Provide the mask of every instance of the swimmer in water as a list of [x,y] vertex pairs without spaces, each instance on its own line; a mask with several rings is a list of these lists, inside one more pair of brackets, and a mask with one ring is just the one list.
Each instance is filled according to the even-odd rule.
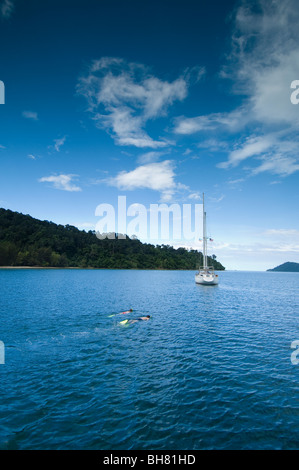
[[129,310],[118,313],[115,313],[107,316],[110,318],[118,315],[124,314],[128,314],[134,311],[133,310],[132,308],[130,309]]
[[130,310],[122,312],[119,313],[121,314],[127,314],[133,312],[133,311],[132,307]]
[[134,323],[140,321],[148,321],[150,319],[150,315],[147,315],[147,316],[136,318],[138,319],[134,319],[127,321],[130,323]]
[[132,324],[139,321],[148,321],[150,319],[150,315],[145,316],[141,317],[140,317],[136,319],[126,320],[125,320],[121,322],[120,323],[120,324],[124,324],[129,325],[127,324]]

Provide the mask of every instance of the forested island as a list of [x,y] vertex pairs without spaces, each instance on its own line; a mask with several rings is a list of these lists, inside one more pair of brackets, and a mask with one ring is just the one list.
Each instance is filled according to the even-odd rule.
[[269,269],[266,271],[271,272],[299,272],[299,263],[291,262],[287,262],[272,269]]
[[[41,221],[30,216],[4,209],[0,209],[0,266],[19,267],[95,268],[112,269],[146,269],[189,270],[197,269],[199,264],[202,264],[202,253],[196,250],[181,248],[176,249],[169,245],[155,245],[143,243],[139,240],[126,237],[122,239],[98,239],[94,231],[85,232],[71,225],[58,225],[49,221]],[[216,256],[208,257],[208,263],[218,270],[225,270],[222,264],[216,260]]]

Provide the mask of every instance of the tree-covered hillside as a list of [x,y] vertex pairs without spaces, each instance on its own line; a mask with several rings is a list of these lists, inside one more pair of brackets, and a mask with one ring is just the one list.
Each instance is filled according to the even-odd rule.
[[[47,221],[40,221],[29,216],[8,210],[0,209],[0,266],[29,266],[52,267],[66,267],[126,269],[196,269],[202,262],[202,254],[195,250],[188,250],[184,248],[175,249],[168,245],[155,246],[150,244],[143,244],[137,239],[107,239],[99,240],[93,231],[86,232],[69,225],[63,226]],[[214,255],[209,260],[209,264],[213,265],[218,271],[226,269],[216,259]]]
[[267,271],[274,272],[299,272],[299,263],[291,262],[287,262],[272,269],[268,269]]

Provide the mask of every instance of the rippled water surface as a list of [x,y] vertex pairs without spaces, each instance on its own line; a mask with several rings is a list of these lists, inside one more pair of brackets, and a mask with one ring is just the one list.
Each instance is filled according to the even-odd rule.
[[[194,272],[186,271],[26,270],[2,270],[0,274],[0,340],[5,344],[5,364],[0,364],[0,449],[127,449],[166,450],[227,449],[298,449],[299,402],[298,397],[299,366],[291,363],[291,343],[298,339],[299,273],[220,272],[220,285],[213,288],[194,285]],[[150,321],[121,326],[118,321],[146,314],[152,315]],[[110,315],[130,308],[134,310],[130,315]]]

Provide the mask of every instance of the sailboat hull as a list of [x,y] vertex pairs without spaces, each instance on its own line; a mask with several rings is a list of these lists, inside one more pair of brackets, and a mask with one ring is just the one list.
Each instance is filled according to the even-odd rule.
[[197,273],[195,276],[195,280],[196,284],[207,285],[218,285],[219,282],[218,275],[217,275],[213,273]]

